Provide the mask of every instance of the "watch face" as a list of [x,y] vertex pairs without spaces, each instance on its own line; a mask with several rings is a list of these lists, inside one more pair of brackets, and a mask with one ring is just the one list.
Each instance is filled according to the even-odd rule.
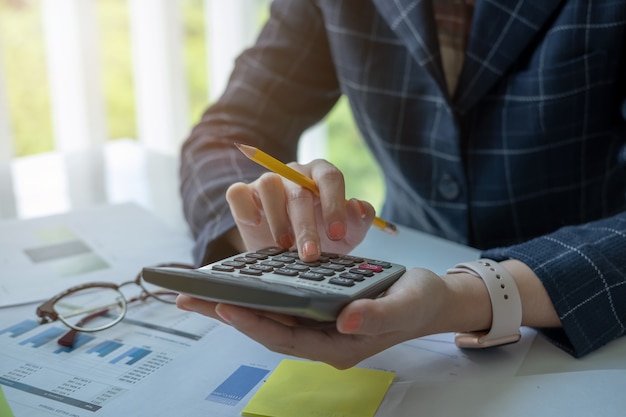
[[521,334],[519,333],[501,337],[489,338],[487,333],[475,332],[477,333],[457,333],[455,337],[455,343],[459,348],[476,349],[494,347],[518,342],[521,338]]

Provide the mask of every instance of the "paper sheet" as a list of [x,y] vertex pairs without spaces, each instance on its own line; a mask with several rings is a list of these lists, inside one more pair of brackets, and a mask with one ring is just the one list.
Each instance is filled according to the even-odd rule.
[[359,368],[353,368],[341,371],[325,364],[314,362],[291,360],[283,360],[244,409],[241,415],[251,417],[290,417],[294,416],[307,417],[325,416],[330,417],[368,417],[374,415],[394,378],[393,372]]
[[154,215],[134,204],[105,206],[57,215],[25,220],[10,220],[0,222],[0,307],[15,305],[46,299],[70,287],[84,282],[103,281],[119,283],[133,279],[143,266],[167,262],[190,263],[193,241],[186,234],[172,230],[157,219]]
[[[127,316],[120,324],[101,332],[80,334],[73,348],[60,346],[56,340],[69,329],[57,322],[40,326],[34,319],[36,304],[0,309],[0,382],[7,400],[16,416],[46,416],[59,415],[79,417],[93,416],[96,410],[105,415],[139,415],[108,411],[119,404],[122,410],[128,406],[123,405],[134,400],[134,391],[143,386],[150,386],[158,375],[184,358],[216,330],[218,322],[199,315],[180,310],[172,305],[152,300],[146,302],[129,305]],[[150,395],[140,401],[144,408]],[[155,415],[155,409],[149,409],[148,415]],[[6,416],[0,411],[0,417]]]

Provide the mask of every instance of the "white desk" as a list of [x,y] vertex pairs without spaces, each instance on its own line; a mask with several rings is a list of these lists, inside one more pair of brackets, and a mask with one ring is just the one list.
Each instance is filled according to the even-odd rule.
[[[626,339],[620,340],[582,359],[574,359],[526,328],[521,343],[488,351],[462,352],[451,344],[451,335],[440,335],[404,343],[365,361],[360,366],[396,371],[396,378],[376,415],[394,417],[425,415],[436,416],[623,416],[626,405],[623,389],[626,385]],[[194,341],[181,342],[179,348],[166,352],[168,362],[134,386],[122,381],[122,374],[101,374],[98,366],[84,376],[114,398],[103,403],[101,411],[94,415],[189,415],[236,416],[259,386],[260,382],[244,397],[229,405],[209,401],[210,393],[242,365],[271,370],[284,357],[270,352],[227,327],[205,318],[177,311],[168,311],[170,315],[184,314],[184,325],[205,336]],[[32,186],[31,191],[18,190],[16,201],[26,218],[45,208],[40,205],[43,197],[52,204],[46,208],[56,212],[94,203],[134,201],[145,207],[154,209],[159,218],[186,234],[177,196],[177,163],[175,159],[144,153],[132,143],[121,143],[107,149],[99,178],[82,177],[77,185],[68,185],[49,176],[46,186],[37,180],[17,183],[21,186]],[[441,273],[455,262],[475,258],[478,251],[405,229],[395,238],[372,229],[364,243],[356,251],[362,255],[394,261],[410,266],[424,266]],[[77,363],[70,359],[73,354],[94,362],[100,359],[98,355],[89,354],[89,343],[71,353],[55,353],[55,343],[44,344],[36,350],[28,344],[20,345],[18,336],[14,339],[0,332],[0,379],[10,369],[22,368],[24,349],[29,349],[28,363],[40,369],[42,379],[32,383],[44,385],[64,372],[71,373]],[[69,413],[78,416],[92,416],[91,412],[2,384],[4,391],[17,416],[45,416]],[[146,349],[161,345],[136,338],[154,336],[144,329],[137,333],[134,327],[122,324],[96,337],[138,344]],[[0,310],[0,330],[32,316],[33,305]],[[73,190],[94,191],[93,184],[100,184],[105,196],[81,200]],[[64,354],[65,367],[61,370],[50,364]],[[49,166],[50,171],[67,172],[58,161]],[[65,197],[58,199],[57,191],[49,191],[54,183]],[[134,371],[141,362],[127,365]],[[33,163],[35,167],[43,169],[43,163]]]

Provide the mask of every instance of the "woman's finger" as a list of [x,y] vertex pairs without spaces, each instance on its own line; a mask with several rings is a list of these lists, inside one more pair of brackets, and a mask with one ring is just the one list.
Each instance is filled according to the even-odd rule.
[[294,239],[290,219],[287,210],[288,203],[282,178],[278,175],[273,173],[265,173],[255,183],[255,188],[257,192],[270,230],[274,240],[278,246],[287,249],[292,247],[294,243]]
[[265,218],[263,207],[258,196],[257,196],[253,186],[242,183],[235,183],[229,187],[226,193],[226,198],[230,206],[230,210],[245,245],[250,250],[256,250],[276,244],[271,233],[269,226]]
[[315,160],[311,165],[311,176],[318,186],[320,197],[322,214],[327,236],[330,240],[335,241],[341,240],[345,237],[347,230],[346,220],[345,187],[344,176],[340,170],[329,162],[322,160]]

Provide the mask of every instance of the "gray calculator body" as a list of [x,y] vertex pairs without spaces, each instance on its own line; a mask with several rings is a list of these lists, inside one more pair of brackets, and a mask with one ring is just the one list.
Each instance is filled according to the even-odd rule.
[[272,247],[256,251],[242,253],[196,269],[183,269],[167,267],[144,267],[143,278],[149,283],[198,298],[309,318],[320,321],[334,321],[343,307],[354,299],[378,297],[407,270],[403,265],[351,255],[343,255],[323,252],[318,262],[304,263],[299,258],[297,252]]

